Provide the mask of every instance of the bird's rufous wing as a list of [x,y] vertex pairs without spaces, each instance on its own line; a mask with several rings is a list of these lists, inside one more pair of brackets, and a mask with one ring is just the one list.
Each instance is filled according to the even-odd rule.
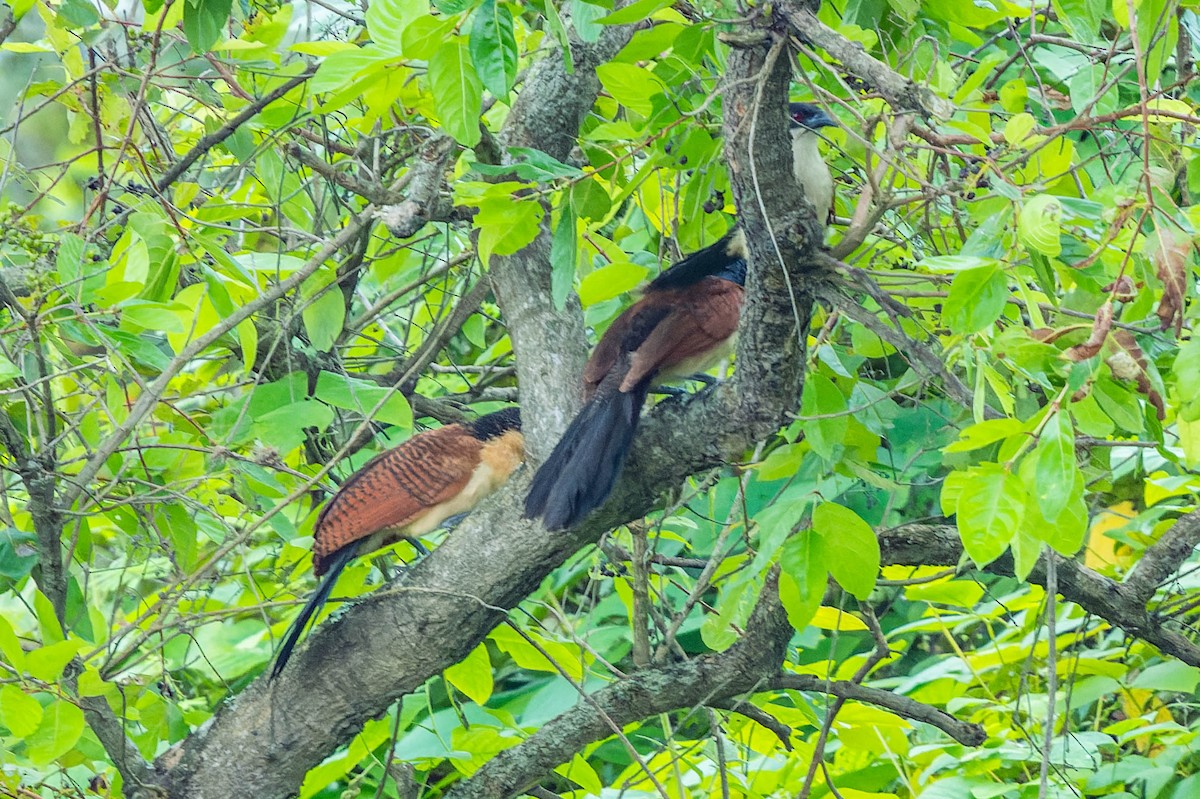
[[482,442],[460,425],[454,424],[420,434],[401,445],[376,456],[344,483],[320,513],[314,529],[314,570],[318,576],[323,573],[326,558],[346,545],[385,530],[400,530],[416,521],[430,508],[451,499],[464,489],[480,461]]
[[706,278],[693,286],[672,293],[674,297],[663,299],[671,304],[671,310],[654,328],[633,353],[630,368],[619,387],[622,392],[629,391],[645,380],[651,379],[657,372],[713,350],[727,340],[737,329],[744,292],[740,285],[720,278]]

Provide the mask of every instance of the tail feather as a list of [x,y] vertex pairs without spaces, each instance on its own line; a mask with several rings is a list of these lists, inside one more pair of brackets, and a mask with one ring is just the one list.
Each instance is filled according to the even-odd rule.
[[547,530],[559,530],[574,526],[607,499],[620,473],[637,428],[640,412],[646,396],[646,387],[639,387],[631,392],[598,393],[577,415],[551,454],[535,475],[525,505],[525,517],[530,518],[542,517]]
[[321,583],[292,624],[278,653],[270,675],[270,680],[276,679],[285,667],[296,644],[310,621],[328,600],[333,587],[345,566],[355,557],[363,538],[338,549],[328,557],[326,572]]

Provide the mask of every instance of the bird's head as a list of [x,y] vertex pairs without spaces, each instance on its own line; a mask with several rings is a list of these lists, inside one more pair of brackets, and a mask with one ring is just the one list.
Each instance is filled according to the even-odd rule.
[[823,127],[838,126],[837,121],[821,108],[813,104],[800,102],[791,102],[789,106],[789,115],[791,122],[791,126],[794,132],[803,130],[816,131]]

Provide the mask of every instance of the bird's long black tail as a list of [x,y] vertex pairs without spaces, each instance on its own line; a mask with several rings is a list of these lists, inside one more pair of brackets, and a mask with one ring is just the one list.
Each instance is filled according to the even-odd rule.
[[610,391],[598,393],[576,416],[549,457],[534,476],[525,504],[525,517],[530,518],[542,517],[547,530],[559,530],[574,526],[607,499],[620,473],[634,436],[648,387],[640,387],[631,392]]
[[336,551],[330,556],[328,569],[321,583],[292,624],[278,653],[270,675],[271,680],[277,678],[286,665],[295,646],[310,621],[323,606],[328,599],[333,587],[345,566],[354,558],[363,539],[361,539],[348,544]]

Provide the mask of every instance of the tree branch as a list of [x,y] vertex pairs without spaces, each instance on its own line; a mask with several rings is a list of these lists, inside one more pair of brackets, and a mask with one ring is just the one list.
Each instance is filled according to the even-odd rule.
[[840,62],[846,71],[869,84],[895,109],[916,111],[925,116],[931,115],[946,119],[953,115],[953,108],[927,88],[918,85],[868,54],[861,43],[853,42],[820,21],[812,10],[802,4],[802,0],[781,0],[778,7],[790,25],[802,39],[815,45]]
[[451,788],[446,799],[499,799],[520,794],[585,746],[613,735],[624,726],[652,715],[705,705],[720,705],[732,698],[758,690],[778,669],[793,631],[778,600],[777,573],[770,574],[741,640],[727,651],[661,667],[644,670],[600,690],[546,724],[524,742],[495,756],[470,778]]
[[981,725],[961,721],[934,707],[895,693],[844,680],[829,681],[813,675],[783,673],[771,680],[771,687],[775,688],[824,693],[846,700],[860,701],[883,708],[905,718],[929,724],[940,729],[956,741],[969,746],[980,746],[986,739],[986,732]]
[[[1105,577],[1077,562],[1052,553],[1043,553],[1029,576],[1030,581],[1045,586],[1047,558],[1053,558],[1057,572],[1058,594],[1084,609],[1190,665],[1200,666],[1200,648],[1181,634],[1167,627],[1168,619],[1161,619],[1147,610],[1139,594],[1128,586]],[[909,524],[880,533],[881,549],[885,565],[952,565],[958,563],[963,553],[958,531],[951,525]],[[986,572],[1013,575],[1012,558],[1006,554],[987,566]],[[1194,524],[1190,513],[1186,525]],[[1173,533],[1174,527],[1164,537]]]

